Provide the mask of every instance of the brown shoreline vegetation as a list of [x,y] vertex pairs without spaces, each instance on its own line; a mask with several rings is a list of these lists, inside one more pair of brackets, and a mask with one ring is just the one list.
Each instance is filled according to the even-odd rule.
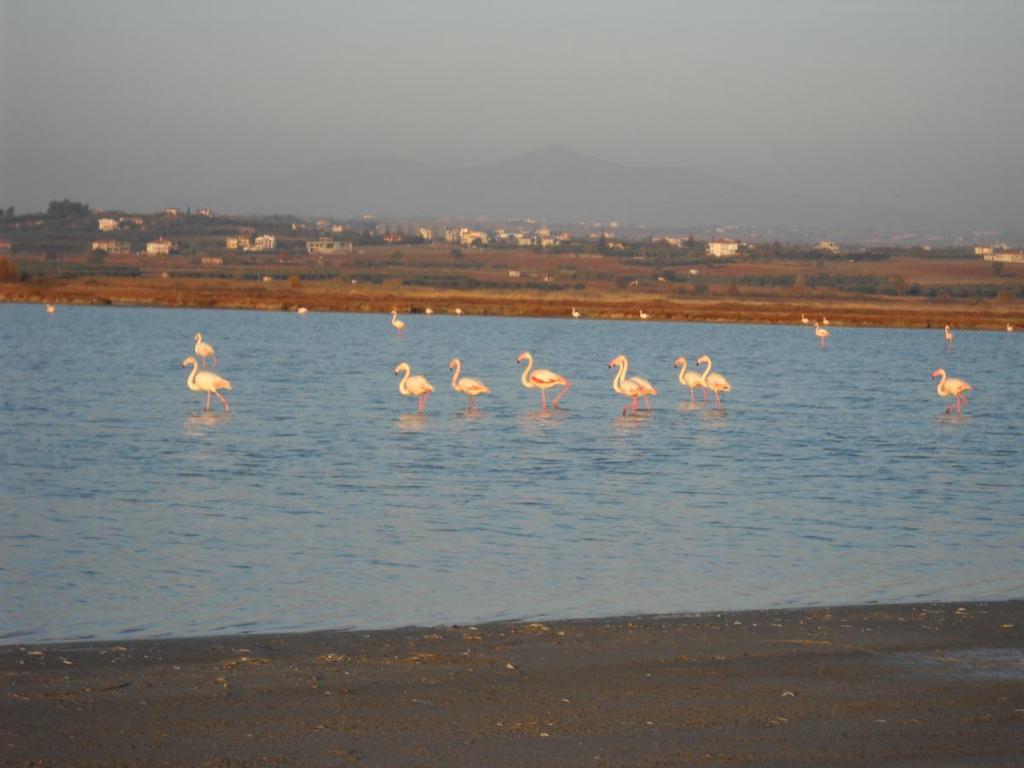
[[488,766],[851,765],[1024,765],[1024,689],[1021,656],[1024,639],[1024,601],[890,605],[398,629],[0,647],[0,664],[6,684],[0,704],[0,766]]
[[128,277],[71,277],[0,283],[0,301],[36,303],[294,311],[301,305],[315,312],[380,312],[421,313],[428,307],[438,314],[451,314],[457,306],[467,315],[550,317],[568,317],[571,306],[575,306],[589,319],[637,319],[640,307],[659,321],[785,324],[799,324],[802,313],[812,321],[826,315],[834,326],[941,328],[947,323],[961,329],[1004,330],[1008,321],[1024,328],[1018,303],[1005,305],[994,301],[937,300],[920,297],[793,297],[780,295],[776,298],[712,297],[673,297],[636,290],[537,291],[512,289],[443,290],[384,284],[351,285],[342,281],[312,281],[291,285],[282,280],[269,286],[239,279]]

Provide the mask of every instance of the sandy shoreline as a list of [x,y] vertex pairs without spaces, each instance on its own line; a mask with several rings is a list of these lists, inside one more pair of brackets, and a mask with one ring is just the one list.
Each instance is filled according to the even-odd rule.
[[324,632],[0,648],[6,691],[0,702],[0,766],[101,765],[131,766],[368,765],[380,766],[809,765],[1024,765],[1024,601],[811,609],[405,629],[365,632]]
[[421,313],[429,306],[438,314],[452,314],[457,306],[467,315],[547,317],[567,318],[571,307],[576,305],[587,319],[638,319],[638,308],[642,305],[655,321],[746,323],[799,325],[801,313],[813,319],[827,315],[834,326],[938,328],[949,322],[954,328],[1004,331],[1007,321],[1024,328],[1019,305],[959,300],[937,301],[916,297],[855,297],[833,298],[819,296],[763,298],[675,298],[639,292],[585,292],[581,293],[477,290],[455,291],[368,285],[353,286],[326,281],[305,283],[294,289],[281,282],[268,288],[249,281],[187,279],[115,278],[85,278],[0,284],[0,302],[189,308],[241,309],[292,312],[301,305],[314,312],[386,312]]

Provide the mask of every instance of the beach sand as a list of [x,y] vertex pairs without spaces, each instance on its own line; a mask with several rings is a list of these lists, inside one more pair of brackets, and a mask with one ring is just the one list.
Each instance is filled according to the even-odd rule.
[[833,608],[407,629],[365,632],[323,632],[0,648],[5,690],[0,700],[0,766],[451,766],[1024,765],[1024,601]]

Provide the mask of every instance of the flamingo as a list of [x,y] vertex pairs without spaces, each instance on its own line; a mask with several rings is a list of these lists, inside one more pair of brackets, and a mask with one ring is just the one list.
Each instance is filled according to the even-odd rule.
[[944,327],[944,331],[945,339],[948,344],[952,344],[954,340],[954,335],[951,327],[948,323]]
[[428,307],[425,310],[425,314],[430,315],[432,315],[434,312],[432,308]]
[[674,367],[681,367],[679,375],[679,384],[689,387],[691,396],[691,402],[695,404],[695,389],[703,386],[703,378],[701,373],[696,371],[687,371],[687,361],[685,357],[680,356],[674,362]]
[[211,407],[211,395],[216,395],[223,405],[226,412],[230,410],[228,401],[220,394],[219,389],[232,390],[231,383],[219,375],[209,370],[199,370],[199,363],[193,355],[182,360],[181,367],[192,365],[193,369],[187,380],[188,390],[207,392],[205,410],[209,411]]
[[460,309],[462,308],[456,307],[454,311],[455,315],[462,315],[464,310]]
[[707,365],[702,374],[702,385],[707,389],[711,390],[715,394],[716,404],[721,405],[720,393],[731,391],[731,385],[727,379],[719,373],[712,373],[712,361],[708,355],[702,355],[697,361],[697,365]]
[[476,410],[476,397],[483,394],[492,392],[483,382],[478,379],[469,377],[464,377],[460,378],[461,368],[461,361],[456,357],[451,360],[449,370],[454,370],[454,372],[451,383],[453,389],[468,396],[470,404],[470,410]]
[[309,311],[306,307],[302,306],[300,306],[297,310],[297,314],[302,315],[306,315]]
[[810,323],[810,321],[804,313],[801,313],[801,323],[806,325]]
[[639,312],[639,316],[641,320],[646,320],[651,316],[642,309]]
[[1006,332],[1010,333],[1014,332],[1014,325],[1008,322],[1007,321],[1006,328]]
[[638,397],[644,397],[648,410],[650,410],[649,396],[658,394],[656,388],[647,380],[639,376],[627,377],[628,367],[628,358],[624,355],[619,355],[608,362],[608,367],[619,367],[612,384],[612,390],[631,399],[633,413],[637,413]]
[[217,359],[213,346],[207,342],[203,341],[202,333],[198,332],[194,335],[195,344],[194,351],[196,356],[202,358],[202,365],[206,368],[206,357],[213,357],[213,367],[215,368],[217,364]]
[[406,324],[404,321],[397,319],[397,310],[392,310],[391,315],[391,325],[397,330],[397,334],[399,338],[403,337]]
[[814,322],[814,331],[816,335],[820,341],[819,347],[824,349],[825,345],[825,340],[831,335],[828,330],[820,326],[818,322]]
[[411,376],[410,365],[406,362],[402,362],[395,367],[394,372],[397,375],[404,371],[404,375],[399,384],[399,390],[402,395],[418,397],[418,413],[422,415],[427,399],[428,395],[434,391],[433,387],[425,377],[421,375]]
[[830,321],[826,318],[828,317],[823,316],[822,319],[821,324],[825,326],[826,326],[830,325]]
[[563,386],[561,390],[555,397],[551,403],[552,407],[558,407],[558,402],[571,386],[571,382],[563,376],[546,369],[533,369],[534,362],[531,352],[522,352],[517,358],[517,364],[525,360],[529,362],[521,377],[521,382],[524,387],[541,389],[542,409],[547,409],[546,396],[546,390],[555,386]]
[[[932,372],[931,379],[942,376],[936,388],[937,394],[941,397],[955,397],[955,405],[958,415],[961,411],[961,403],[967,404],[967,399],[964,393],[974,389],[969,383],[961,379],[952,377],[947,378],[946,370],[940,368]],[[951,405],[946,412],[949,413],[953,406]]]
[[572,307],[571,311],[571,315],[574,319],[578,319],[581,317],[581,313],[578,311],[576,307]]
[[56,307],[52,304],[47,303],[45,308],[47,313],[50,314],[54,314],[56,311]]

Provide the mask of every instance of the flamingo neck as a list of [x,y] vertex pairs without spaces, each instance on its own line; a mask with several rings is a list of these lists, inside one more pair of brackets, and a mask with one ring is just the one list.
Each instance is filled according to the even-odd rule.
[[521,378],[521,382],[524,387],[530,388],[533,386],[528,379],[533,366],[533,359],[531,353],[526,353],[525,357],[527,361],[527,365],[522,374]]
[[197,361],[193,358],[192,370],[188,378],[187,385],[189,389],[196,390],[200,389],[196,384],[195,380],[197,376],[199,366]]
[[707,362],[706,367],[702,373],[702,377],[701,378],[702,384],[706,386],[707,379],[712,369],[712,362],[710,358],[707,358]]
[[620,394],[625,394],[622,389],[622,383],[625,379],[626,371],[628,367],[628,361],[622,356],[616,364],[618,369],[612,384],[613,391]]
[[458,358],[455,361],[455,368],[454,373],[452,377],[451,384],[453,388],[458,389],[457,382],[459,378],[461,370],[461,362]]
[[682,385],[686,385],[685,379],[685,375],[687,368],[687,362],[685,358],[683,358],[678,378],[679,383]]
[[937,393],[941,396],[944,394],[945,386],[947,378],[946,372],[943,368],[940,372],[941,373],[941,377],[936,389]]
[[407,381],[411,374],[411,368],[407,365],[403,367],[404,375],[399,384],[399,390],[401,394],[405,395],[410,394],[407,387]]

